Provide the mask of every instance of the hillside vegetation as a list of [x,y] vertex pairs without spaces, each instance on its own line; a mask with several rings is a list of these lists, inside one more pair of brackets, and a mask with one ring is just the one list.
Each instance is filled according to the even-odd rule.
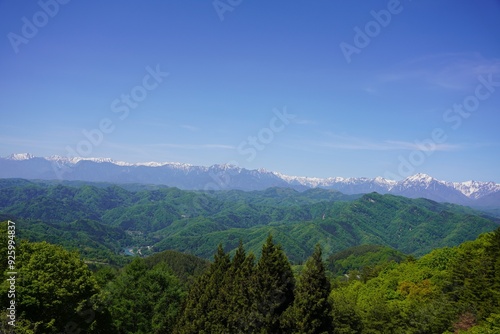
[[[232,257],[219,245],[215,251],[214,260],[209,266],[206,261],[170,250],[145,259],[136,257],[124,267],[97,265],[92,272],[78,254],[48,243],[16,240],[18,255],[16,263],[19,279],[16,286],[16,334],[35,334],[76,332],[118,334],[127,333],[292,333],[449,333],[492,334],[500,332],[500,229],[454,247],[438,248],[417,260],[410,257],[397,264],[389,255],[387,262],[379,261],[375,270],[350,270],[347,275],[332,279],[323,260],[322,248],[319,244],[296,275],[283,249],[269,234],[257,257],[240,243]],[[387,254],[387,248],[352,248],[348,253],[335,255],[334,262],[341,261],[345,267],[355,267],[359,256],[376,253]],[[0,252],[7,253],[7,225],[0,222]],[[0,303],[7,306],[9,283],[5,279],[0,286]],[[0,325],[2,333],[14,333],[3,308]],[[7,265],[2,263],[0,270],[7,276]]]
[[322,243],[324,257],[353,246],[368,244],[387,246],[407,254],[418,256],[425,254],[438,247],[451,246],[476,238],[479,234],[494,230],[498,225],[498,220],[466,207],[439,203],[424,199],[414,199],[374,193],[357,196],[348,196],[332,190],[316,189],[299,192],[291,189],[275,188],[254,192],[232,191],[206,192],[184,191],[174,188],[155,187],[151,189],[146,186],[130,185],[132,191],[113,185],[75,183],[66,185],[22,180],[0,180],[0,215],[5,219],[17,220],[20,236],[32,241],[47,241],[80,251],[89,261],[119,263],[117,255],[126,251],[146,255],[172,249],[209,259],[219,243],[223,243],[225,252],[235,252],[240,239],[246,249],[257,254],[268,235],[272,234],[293,263],[300,263],[313,253],[315,244]]

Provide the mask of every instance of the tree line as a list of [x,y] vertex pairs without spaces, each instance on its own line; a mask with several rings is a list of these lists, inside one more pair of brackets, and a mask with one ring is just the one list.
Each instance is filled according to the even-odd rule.
[[[170,251],[146,258],[135,258],[123,267],[85,263],[78,253],[44,242],[20,241],[16,246],[19,278],[16,288],[17,318],[15,332],[8,324],[4,306],[1,310],[0,332],[5,333],[28,334],[49,333],[335,333],[456,333],[491,334],[500,332],[500,229],[455,247],[437,249],[419,259],[408,257],[398,263],[390,260],[335,276],[325,268],[321,246],[317,245],[313,253],[303,265],[291,265],[281,246],[269,235],[258,256],[246,251],[241,242],[236,251],[228,254],[220,244],[210,264],[193,256]],[[0,285],[0,301],[3,306],[9,303],[7,298],[8,282],[4,279]],[[7,237],[5,224],[1,223],[0,252],[6,254]],[[0,270],[7,274],[6,261],[1,261]],[[343,268],[351,267],[343,261]],[[355,250],[360,254],[366,250]]]
[[304,268],[296,280],[289,262],[281,247],[273,242],[272,236],[269,236],[262,247],[260,259],[256,262],[254,254],[247,255],[241,242],[232,259],[219,245],[213,264],[208,271],[200,277],[192,288],[187,298],[175,333],[329,333],[332,329],[331,307],[328,301],[330,286],[322,259],[322,250],[318,244],[313,254],[306,262]]
[[292,263],[303,262],[312,254],[316,243],[322,244],[324,253],[330,254],[361,244],[373,244],[386,246],[414,256],[421,256],[438,247],[455,246],[467,240],[475,239],[479,234],[492,231],[498,227],[498,220],[467,207],[430,201],[425,199],[412,199],[390,195],[371,194],[348,196],[332,190],[312,189],[301,192],[284,188],[271,188],[263,191],[247,192],[234,190],[226,191],[185,191],[175,188],[154,188],[138,185],[89,184],[80,182],[48,182],[6,179],[0,181],[0,220],[11,219],[19,225],[18,236],[33,241],[45,241],[78,250],[88,260],[123,265],[118,254],[126,248],[132,248],[145,256],[173,249],[211,260],[219,242],[223,243],[226,251],[235,251],[241,238],[247,251],[260,254],[260,247],[270,232],[281,245]]

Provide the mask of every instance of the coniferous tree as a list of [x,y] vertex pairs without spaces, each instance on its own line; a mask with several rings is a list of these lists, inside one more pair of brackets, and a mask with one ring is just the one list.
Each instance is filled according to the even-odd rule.
[[184,303],[183,309],[175,328],[174,333],[201,333],[206,319],[205,311],[202,306],[208,306],[199,304],[201,300],[207,300],[203,297],[205,293],[205,288],[208,284],[210,277],[207,271],[194,282]]
[[223,303],[223,294],[222,292],[225,280],[225,275],[230,266],[230,260],[229,255],[224,252],[221,244],[219,244],[217,252],[214,257],[214,261],[206,272],[195,282],[186,300],[183,313],[176,328],[176,333],[221,333],[226,331],[227,325],[227,312]]
[[290,312],[292,329],[294,333],[306,334],[311,333],[331,333],[333,329],[332,327],[331,306],[328,300],[331,289],[329,280],[326,276],[324,264],[322,260],[322,248],[317,244],[315,250],[310,258],[306,261],[304,270],[301,273],[295,291],[295,300]]
[[295,284],[293,273],[289,262],[280,245],[274,244],[271,234],[269,235],[262,248],[262,253],[257,265],[256,282],[257,293],[255,325],[261,332],[274,334],[283,332],[282,325],[283,320],[282,315],[288,307],[292,305],[294,298],[293,292]]
[[228,330],[229,333],[245,333],[254,332],[255,328],[252,319],[252,311],[255,304],[255,300],[256,294],[254,282],[254,274],[255,258],[253,254],[247,256],[242,243],[240,239],[240,243],[233,257],[230,268],[227,273],[224,288],[225,293],[224,304],[226,305]]
[[226,307],[223,302],[223,296],[222,292],[224,288],[224,283],[226,274],[230,266],[230,255],[225,253],[221,244],[219,244],[217,252],[215,256],[213,267],[210,271],[211,273],[210,279],[206,288],[206,301],[208,302],[207,313],[207,321],[206,325],[207,333],[223,333],[227,327],[227,312]]
[[494,302],[492,306],[496,310],[490,310],[494,312],[500,313],[500,227],[491,234],[490,244],[487,248],[487,254],[491,262],[489,270],[490,279],[491,283],[489,287],[489,292]]

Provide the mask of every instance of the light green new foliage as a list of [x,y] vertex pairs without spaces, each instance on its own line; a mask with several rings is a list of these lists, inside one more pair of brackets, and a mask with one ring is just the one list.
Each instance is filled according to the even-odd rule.
[[171,272],[170,268],[165,263],[160,263],[150,269],[146,265],[143,259],[136,258],[133,262],[126,266],[113,282],[106,287],[107,300],[113,321],[114,329],[119,333],[152,334],[167,333],[172,332],[184,293],[178,280]]
[[[18,274],[16,288],[17,316],[20,321],[21,327],[26,327],[25,332],[31,330],[37,333],[58,333],[68,327],[82,330],[90,327],[95,322],[96,316],[91,298],[97,294],[98,290],[96,281],[86,264],[80,259],[77,253],[65,251],[62,247],[49,244],[44,242],[38,243],[21,242],[17,243],[16,254],[16,270]],[[2,284],[1,292],[4,297],[5,284]]]

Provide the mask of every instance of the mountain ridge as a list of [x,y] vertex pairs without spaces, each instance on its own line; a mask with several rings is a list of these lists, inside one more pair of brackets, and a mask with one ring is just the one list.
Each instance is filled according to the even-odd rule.
[[453,246],[499,227],[500,219],[468,207],[424,199],[414,199],[388,194],[345,195],[333,190],[316,188],[301,192],[290,188],[271,188],[261,191],[230,190],[213,192],[181,190],[173,187],[144,188],[127,190],[118,185],[69,184],[73,181],[55,182],[0,179],[0,215],[2,219],[15,221],[20,233],[18,237],[36,241],[46,241],[78,248],[91,260],[100,262],[117,255],[133,248],[145,255],[172,249],[208,258],[213,257],[213,249],[222,242],[227,252],[237,249],[240,239],[249,251],[256,255],[270,232],[290,255],[290,259],[298,263],[306,259],[312,252],[317,243],[324,245],[325,255],[350,247],[363,244],[377,244],[397,249],[407,254],[422,255],[439,246]]
[[472,180],[461,182],[442,181],[423,173],[416,174],[399,181],[391,180],[380,177],[371,178],[361,177],[330,177],[326,178],[293,176],[263,169],[251,170],[228,164],[217,164],[210,166],[199,166],[176,162],[153,162],[131,163],[104,158],[71,158],[58,156],[38,157],[28,153],[19,153],[0,158],[0,178],[7,178],[78,180],[95,182],[140,183],[162,184],[188,190],[210,190],[237,189],[249,191],[265,189],[271,187],[289,187],[300,191],[312,188],[321,188],[337,190],[346,194],[354,194],[376,192],[383,194],[392,194],[415,198],[422,197],[441,202],[449,202],[463,205],[482,206],[500,206],[500,184]]

